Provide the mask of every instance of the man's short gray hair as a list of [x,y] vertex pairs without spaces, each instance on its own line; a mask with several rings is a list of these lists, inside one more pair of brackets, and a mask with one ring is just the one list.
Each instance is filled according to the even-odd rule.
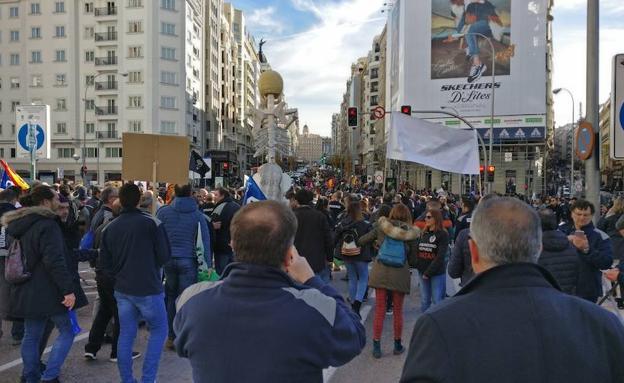
[[101,193],[100,198],[103,204],[107,204],[109,199],[112,197],[117,197],[118,193],[118,192],[117,188],[111,186],[107,186]]
[[501,197],[488,200],[479,204],[473,215],[470,230],[472,238],[477,245],[481,257],[488,262],[497,265],[526,262],[536,263],[541,252],[542,234],[539,216],[533,209],[524,203],[514,198]]

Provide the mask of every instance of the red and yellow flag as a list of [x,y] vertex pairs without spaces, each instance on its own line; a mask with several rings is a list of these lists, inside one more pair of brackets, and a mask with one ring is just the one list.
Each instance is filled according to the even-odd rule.
[[23,180],[4,160],[0,160],[0,163],[4,169],[10,180],[14,185],[19,187],[23,190],[27,190],[30,189],[30,185]]

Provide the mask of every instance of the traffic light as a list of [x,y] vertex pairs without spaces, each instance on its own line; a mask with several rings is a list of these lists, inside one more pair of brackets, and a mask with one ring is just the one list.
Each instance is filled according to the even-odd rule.
[[349,107],[348,110],[347,114],[348,120],[348,126],[354,128],[358,127],[358,111],[356,107]]
[[408,105],[403,105],[405,106],[401,106],[401,113],[404,114],[411,116],[412,112],[412,107]]
[[483,177],[484,175],[485,170],[485,166],[481,165],[480,166],[480,176]]
[[487,181],[490,182],[494,182],[495,168],[495,166],[491,165],[489,165],[487,171]]
[[228,162],[224,162],[222,163],[222,167],[223,173],[224,175],[228,173],[229,169],[229,164]]

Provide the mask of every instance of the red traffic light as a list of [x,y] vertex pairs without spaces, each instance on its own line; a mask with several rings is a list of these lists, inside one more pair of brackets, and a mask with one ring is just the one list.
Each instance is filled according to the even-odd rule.
[[347,111],[348,122],[348,126],[351,127],[357,127],[358,123],[358,111],[356,107],[349,107]]
[[357,116],[357,108],[353,107],[349,107],[351,108],[348,108],[348,116],[350,117]]
[[480,167],[480,173],[483,173],[485,169],[485,168],[482,164]]
[[229,166],[230,165],[226,162],[225,161],[222,165],[223,170],[228,170]]
[[495,166],[488,166],[488,172],[493,173],[495,170]]
[[408,105],[403,105],[405,106],[401,106],[401,112],[402,114],[411,115],[412,113],[412,107]]

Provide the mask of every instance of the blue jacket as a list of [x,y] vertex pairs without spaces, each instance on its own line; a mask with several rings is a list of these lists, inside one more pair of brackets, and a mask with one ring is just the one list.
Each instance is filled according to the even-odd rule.
[[[609,269],[612,265],[613,261],[613,256],[611,242],[609,236],[601,230],[596,229],[592,223],[582,228],[588,239],[590,248],[588,253],[584,253],[577,249],[577,253],[581,260],[579,267],[578,281],[576,295],[595,302],[602,294],[602,275],[601,270]],[[574,224],[567,224],[559,225],[559,230],[568,235],[573,234],[576,230]]]
[[171,258],[192,258],[196,256],[195,251],[197,236],[197,228],[199,222],[201,229],[201,234],[204,250],[204,257],[208,267],[212,267],[212,257],[210,235],[206,218],[199,209],[196,201],[191,197],[176,197],[171,205],[162,207],[157,213],[157,217],[163,224],[167,233],[171,247]]
[[194,382],[227,383],[231,382],[280,383],[323,383],[322,370],[330,366],[339,366],[347,363],[359,354],[366,343],[365,330],[359,319],[332,287],[323,283],[318,277],[314,277],[302,285],[295,282],[284,272],[273,267],[239,263],[233,263],[225,270],[223,279],[217,282],[204,282],[196,284],[186,289],[177,302],[177,314],[174,321],[176,351],[179,355],[190,360]]
[[163,290],[162,277],[162,267],[170,258],[170,247],[167,235],[161,222],[148,214],[137,209],[124,209],[118,218],[110,222],[103,231],[100,247],[99,266],[104,275],[114,280],[114,290],[131,296],[147,296],[161,294]]

